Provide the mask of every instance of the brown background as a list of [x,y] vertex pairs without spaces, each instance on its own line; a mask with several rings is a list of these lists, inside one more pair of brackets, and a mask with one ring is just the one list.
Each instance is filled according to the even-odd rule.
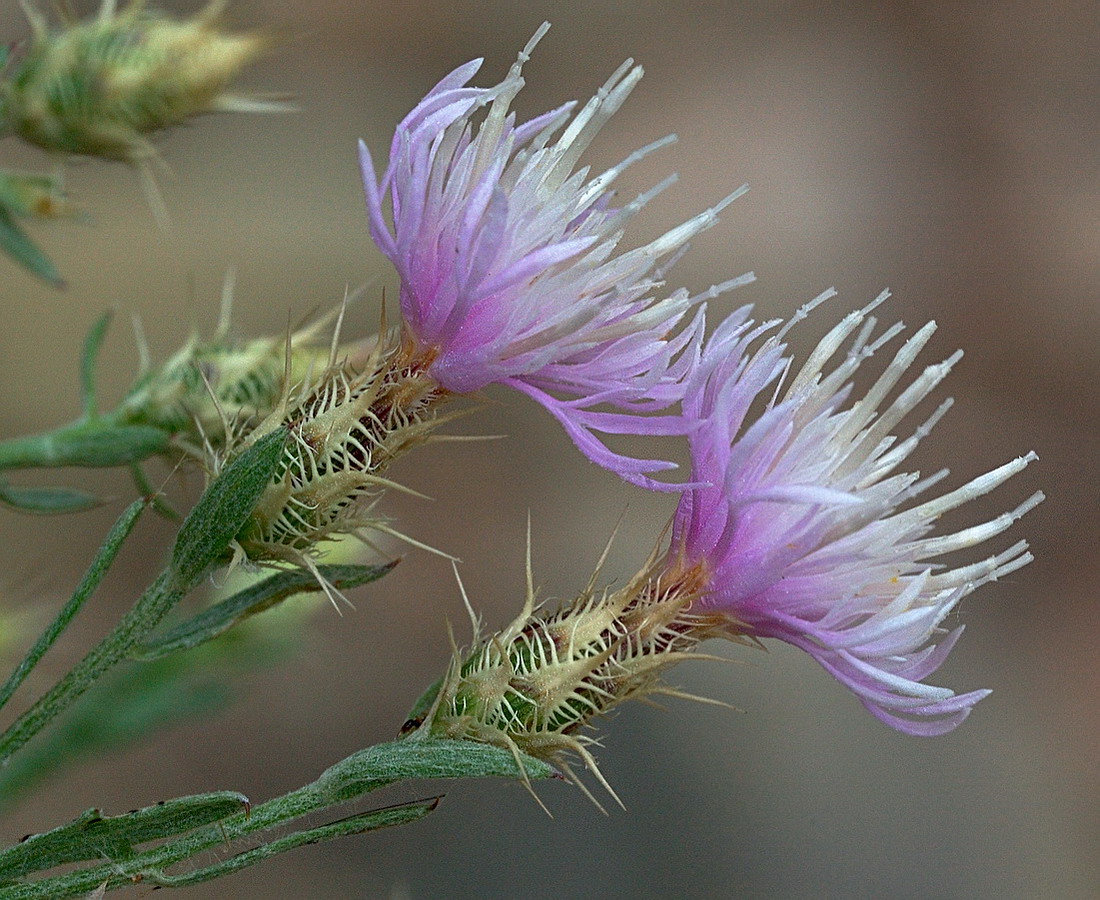
[[[782,646],[767,654],[722,648],[738,665],[695,664],[675,673],[681,687],[742,706],[746,716],[674,701],[663,711],[636,705],[604,725],[603,770],[629,807],[606,818],[563,784],[540,789],[556,819],[549,820],[516,784],[453,785],[440,811],[412,828],[300,850],[231,880],[192,890],[193,897],[666,896],[1092,896],[1097,884],[1100,729],[1097,724],[1097,403],[1100,259],[1100,30],[1094,3],[925,3],[674,2],[285,3],[251,0],[231,10],[236,24],[281,23],[289,39],[246,79],[252,88],[294,93],[302,111],[291,116],[207,118],[163,142],[171,174],[160,179],[175,225],[158,233],[132,171],[90,162],[69,168],[70,192],[95,220],[34,230],[72,284],[59,294],[0,264],[2,435],[16,435],[76,415],[76,352],[83,332],[108,303],[141,315],[159,357],[183,340],[192,321],[210,327],[224,270],[238,270],[238,322],[245,333],[270,332],[368,280],[367,301],[352,314],[352,329],[366,334],[376,321],[378,297],[396,278],[367,236],[354,150],[362,136],[382,159],[394,124],[441,75],[474,55],[488,58],[479,84],[494,83],[544,17],[555,23],[528,68],[521,115],[589,94],[628,55],[646,64],[646,79],[587,157],[598,168],[671,131],[681,140],[632,172],[626,188],[639,191],[676,169],[682,181],[649,210],[633,241],[683,220],[746,180],[752,187],[681,263],[672,280],[697,289],[752,268],[760,282],[716,303],[716,315],[751,301],[763,316],[785,315],[830,284],[842,295],[796,335],[801,352],[837,317],[889,285],[897,295],[884,316],[941,323],[927,361],[967,349],[948,386],[958,403],[916,462],[928,472],[949,463],[954,485],[1032,448],[1041,461],[957,522],[992,516],[1041,487],[1050,499],[996,546],[1027,535],[1038,561],[969,599],[959,615],[969,630],[938,682],[996,691],[954,735],[928,741],[891,733],[805,657]],[[294,661],[240,680],[237,705],[210,722],[167,730],[133,750],[76,768],[8,818],[4,839],[49,826],[95,803],[116,812],[179,793],[236,787],[258,800],[298,785],[355,748],[390,738],[418,693],[447,660],[446,617],[462,632],[466,619],[447,563],[415,551],[389,580],[356,595],[357,610],[341,618],[321,608]],[[406,460],[394,474],[436,501],[391,498],[386,507],[408,532],[460,556],[467,590],[490,624],[503,624],[520,603],[525,516],[532,513],[535,569],[545,597],[579,588],[624,508],[627,512],[605,572],[620,581],[640,563],[674,504],[670,497],[644,495],[583,461],[547,416],[521,397],[490,391],[495,404],[456,430],[510,435],[507,441],[429,448]],[[2,516],[0,603],[26,613],[55,606],[76,581],[122,500],[99,512],[60,521]],[[149,520],[85,620],[85,641],[156,572],[170,528]],[[133,373],[133,347],[122,317],[104,352],[103,394],[116,397]],[[81,650],[74,639],[47,660],[39,685]],[[8,142],[6,159],[30,168],[43,159]],[[18,13],[0,14],[5,38],[27,33]],[[71,483],[102,484],[85,473],[67,473]],[[127,497],[123,479],[103,488]]]

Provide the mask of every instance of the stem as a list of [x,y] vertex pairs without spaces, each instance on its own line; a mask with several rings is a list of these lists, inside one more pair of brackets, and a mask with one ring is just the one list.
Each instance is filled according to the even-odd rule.
[[90,651],[79,663],[0,736],[0,769],[17,750],[90,687],[92,683],[127,655],[202,578],[225,554],[235,535],[239,533],[271,479],[282,453],[287,433],[281,427],[256,442],[230,463],[206,490],[179,530],[169,564],[104,640]]
[[0,738],[0,767],[6,765],[11,756],[55,717],[86,691],[102,675],[125,657],[138,640],[155,627],[186,592],[173,571],[167,569],[152,584],[108,636],[85,656],[77,665],[8,728]]
[[374,811],[314,828],[281,836],[214,865],[177,875],[164,872],[168,867],[232,843],[273,826],[287,823],[301,816],[330,806],[308,785],[266,803],[249,813],[240,813],[186,837],[136,855],[83,870],[34,882],[3,886],[3,896],[9,900],[61,900],[72,897],[82,897],[103,886],[113,889],[144,883],[165,887],[183,887],[231,874],[295,847],[349,834],[407,823],[434,811],[441,797],[435,797]]
[[0,441],[0,469],[45,468],[73,466],[92,467],[107,467],[124,465],[141,460],[167,449],[171,436],[167,431],[150,426],[122,424],[109,418],[84,418],[48,431]]
[[[141,883],[169,887],[185,886],[227,875],[289,849],[318,841],[414,821],[436,809],[439,796],[358,814],[304,830],[260,840],[259,845],[211,865],[173,876],[166,869],[254,835],[287,825],[301,817],[353,801],[377,789],[410,779],[475,778],[490,776],[546,778],[555,774],[551,766],[529,757],[514,757],[508,750],[467,742],[433,739],[382,744],[354,753],[329,768],[311,783],[250,809],[235,813],[157,847],[134,853],[116,853],[117,858],[90,868],[32,882],[6,882],[0,888],[4,900],[54,900],[82,896],[99,888],[114,889]],[[62,861],[73,862],[76,857],[68,856]]]

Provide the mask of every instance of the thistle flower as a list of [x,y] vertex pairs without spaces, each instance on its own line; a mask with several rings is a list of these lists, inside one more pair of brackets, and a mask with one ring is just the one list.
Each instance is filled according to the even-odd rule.
[[6,123],[19,137],[50,150],[140,163],[155,154],[148,136],[201,113],[219,110],[268,110],[282,107],[233,95],[226,90],[231,81],[264,50],[267,40],[258,34],[227,35],[220,31],[218,21],[224,2],[216,0],[191,20],[176,21],[145,7],[143,0],[133,0],[123,12],[116,12],[114,0],[104,0],[97,17],[86,22],[73,22],[53,31],[39,15],[27,7],[33,30],[32,44],[3,87],[2,102]]
[[[1037,457],[1027,454],[932,500],[917,500],[948,473],[944,470],[926,478],[897,470],[952,404],[948,399],[905,440],[892,435],[899,424],[939,384],[962,355],[961,351],[927,368],[889,402],[885,401],[936,328],[927,323],[899,349],[865,396],[852,400],[851,375],[902,329],[898,324],[877,337],[871,311],[889,295],[885,292],[870,305],[845,317],[821,342],[793,378],[781,342],[785,329],[753,349],[754,342],[776,323],[754,328],[743,311],[717,331],[685,402],[685,411],[703,423],[690,437],[694,487],[682,496],[674,521],[667,566],[670,572],[699,572],[705,586],[693,609],[728,614],[730,634],[782,639],[808,652],[882,721],[905,733],[934,736],[954,729],[989,690],[961,694],[923,682],[946,658],[964,627],[945,632],[941,625],[961,600],[979,586],[1015,571],[1033,559],[1022,540],[976,564],[956,565],[939,561],[942,556],[980,544],[1000,534],[1044,498],[1038,492],[1012,511],[945,536],[931,534],[939,516],[993,490]],[[760,397],[765,406],[754,422],[747,415]],[[848,354],[831,362],[849,338]]]
[[[626,224],[673,179],[619,207],[610,188],[625,169],[672,139],[653,142],[594,178],[577,166],[579,157],[637,84],[643,72],[628,59],[578,112],[571,102],[518,126],[509,106],[524,84],[521,68],[548,25],[534,35],[502,83],[490,88],[468,87],[482,60],[468,62],[440,81],[397,127],[385,173],[377,180],[369,151],[360,145],[372,237],[401,275],[400,300],[405,330],[428,363],[428,372],[448,391],[465,394],[499,382],[529,395],[555,416],[587,457],[637,483],[660,488],[647,474],[674,467],[669,461],[632,459],[609,450],[595,433],[681,434],[686,426],[678,415],[655,415],[679,402],[699,351],[703,328],[702,301],[753,278],[747,274],[692,297],[685,289],[659,297],[663,275],[693,237],[716,222],[718,213],[744,189],[644,246],[615,255]],[[388,196],[394,225],[389,226],[382,206]]]

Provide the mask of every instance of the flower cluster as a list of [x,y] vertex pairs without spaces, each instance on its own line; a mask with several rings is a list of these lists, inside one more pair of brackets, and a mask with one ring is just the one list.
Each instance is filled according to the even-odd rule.
[[[903,343],[862,397],[851,386],[857,370],[899,336],[901,323],[879,332],[874,312],[888,294],[841,319],[799,367],[785,348],[789,329],[836,292],[826,291],[786,322],[753,323],[748,306],[732,314],[703,341],[705,300],[752,277],[744,276],[693,297],[687,290],[662,291],[665,273],[690,238],[711,224],[726,201],[639,249],[615,255],[623,226],[657,190],[616,208],[609,187],[625,167],[663,142],[644,148],[595,179],[576,166],[582,151],[635,85],[642,72],[628,61],[579,112],[569,104],[519,126],[507,108],[523,84],[520,71],[542,28],[501,83],[489,89],[467,87],[480,61],[462,66],[438,84],[397,128],[385,173],[377,180],[369,152],[361,150],[372,236],[399,271],[404,332],[426,373],[448,391],[464,394],[497,382],[527,393],[553,413],[588,457],[633,482],[666,489],[648,476],[668,464],[631,459],[607,449],[595,432],[687,435],[692,460],[665,551],[655,554],[625,588],[599,593],[592,585],[558,610],[535,609],[530,589],[523,612],[509,627],[456,653],[448,673],[417,707],[405,733],[486,741],[559,763],[572,752],[596,772],[583,729],[593,717],[632,697],[664,690],[659,674],[713,636],[748,643],[774,637],[804,649],[884,723],[909,734],[938,735],[955,728],[988,691],[955,692],[927,683],[963,631],[943,624],[964,596],[1032,560],[1022,540],[978,562],[956,565],[941,558],[996,537],[1043,499],[1038,492],[1010,512],[950,534],[932,533],[940,515],[993,490],[1036,458],[1029,453],[932,500],[923,497],[947,472],[923,478],[900,467],[952,403],[944,400],[927,421],[899,437],[900,426],[950,371],[961,351],[899,385],[936,328],[930,322]],[[388,197],[393,227],[383,211]]]
[[[902,330],[898,324],[876,336],[872,311],[887,295],[842,319],[796,372],[782,342],[787,329],[832,292],[825,293],[778,330],[778,321],[754,325],[746,308],[734,313],[715,331],[688,386],[683,412],[699,424],[691,434],[692,484],[680,497],[667,550],[649,560],[627,586],[599,594],[593,585],[558,610],[535,609],[530,589],[522,614],[504,630],[456,653],[446,677],[406,727],[411,734],[456,737],[498,744],[569,768],[564,756],[576,754],[606,787],[589,749],[594,739],[580,732],[591,720],[629,699],[652,693],[678,694],[659,680],[666,668],[698,655],[698,644],[713,637],[748,644],[775,637],[805,650],[883,722],[909,735],[939,735],[954,729],[989,691],[955,692],[923,682],[941,665],[963,630],[940,627],[960,600],[979,586],[1015,571],[1032,559],[1023,540],[976,563],[951,567],[938,558],[994,539],[1044,498],[1038,492],[1011,511],[948,535],[930,534],[940,515],[996,488],[1036,457],[1029,453],[932,500],[915,501],[948,473],[927,477],[896,471],[952,403],[948,400],[902,441],[891,432],[941,382],[961,353],[926,368],[889,403],[884,403],[936,329],[930,322],[903,344],[865,395],[853,399],[849,378]],[[849,338],[848,352],[832,363]]]

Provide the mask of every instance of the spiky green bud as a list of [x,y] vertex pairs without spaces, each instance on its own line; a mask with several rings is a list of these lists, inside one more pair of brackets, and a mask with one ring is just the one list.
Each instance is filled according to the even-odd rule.
[[[201,457],[206,444],[217,450],[224,450],[232,431],[247,432],[264,420],[278,404],[285,389],[285,339],[261,338],[241,343],[223,337],[207,341],[194,338],[162,365],[150,369],[143,374],[120,405],[117,415],[128,422],[153,426],[176,434],[175,445],[190,454]],[[294,365],[302,371],[317,355],[316,347],[305,339],[294,341]]]
[[411,347],[392,340],[383,332],[361,369],[346,362],[331,362],[320,374],[287,393],[278,409],[245,440],[243,447],[275,427],[287,426],[289,435],[280,467],[237,542],[246,558],[256,562],[286,562],[311,567],[318,543],[345,534],[358,534],[362,528],[395,533],[370,510],[387,487],[399,487],[382,475],[394,458],[427,439],[433,429],[453,416],[438,414],[438,406],[448,395],[409,354]]
[[267,39],[256,33],[230,35],[222,32],[218,22],[223,3],[216,0],[191,20],[174,20],[136,0],[117,13],[114,0],[105,0],[97,16],[52,30],[38,14],[28,9],[34,34],[26,55],[15,65],[10,80],[3,84],[3,116],[9,129],[28,141],[49,150],[135,162],[149,158],[154,152],[148,136],[206,111],[259,109],[265,105],[229,94],[228,84],[265,49]]
[[580,758],[612,796],[616,795],[601,774],[589,749],[595,740],[584,732],[594,718],[607,713],[625,701],[657,693],[686,696],[662,683],[661,674],[672,665],[701,655],[696,651],[700,642],[712,636],[729,636],[726,617],[694,613],[691,608],[702,583],[695,572],[670,573],[651,562],[627,585],[616,591],[595,592],[592,583],[575,600],[554,611],[536,608],[530,583],[523,611],[506,629],[456,653],[431,705],[419,704],[420,713],[403,728],[404,735],[454,738],[490,743],[555,764],[584,789],[566,762],[570,753]]

